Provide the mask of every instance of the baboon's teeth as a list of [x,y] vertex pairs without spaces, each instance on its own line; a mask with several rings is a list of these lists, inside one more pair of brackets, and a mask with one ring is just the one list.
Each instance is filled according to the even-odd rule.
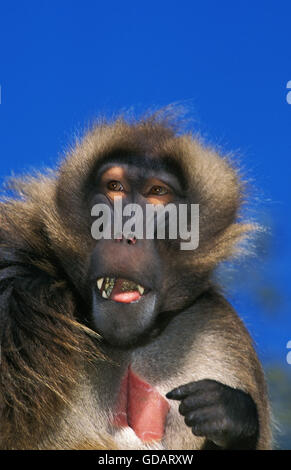
[[112,293],[115,286],[116,286],[115,296],[119,294],[119,290],[122,293],[129,292],[138,291],[141,297],[145,293],[145,289],[142,285],[136,284],[132,281],[120,279],[117,279],[113,277],[101,277],[103,278],[98,278],[96,282],[98,290],[99,290],[102,297],[107,300],[111,298]]
[[99,278],[97,281],[97,286],[100,291],[101,289],[103,284],[104,278]]
[[142,294],[143,296],[144,290],[144,289],[141,285],[137,285],[138,290],[141,296]]

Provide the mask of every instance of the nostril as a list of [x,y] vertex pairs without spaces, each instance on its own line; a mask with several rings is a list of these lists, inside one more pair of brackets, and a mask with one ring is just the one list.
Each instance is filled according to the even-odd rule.
[[134,237],[130,237],[127,239],[127,243],[130,245],[137,243],[135,242],[137,241],[135,235]]
[[128,244],[131,245],[135,244],[137,240],[135,236],[131,236],[127,238],[126,238],[122,236],[119,236],[114,239],[115,242],[119,242],[119,243],[124,241]]
[[119,234],[114,238],[115,242],[122,242],[123,240],[123,236],[120,234]]

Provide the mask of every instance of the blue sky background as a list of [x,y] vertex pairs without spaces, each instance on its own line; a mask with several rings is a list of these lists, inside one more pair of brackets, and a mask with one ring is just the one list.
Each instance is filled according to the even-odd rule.
[[194,128],[210,142],[238,156],[249,178],[254,180],[257,188],[255,206],[259,221],[270,227],[272,235],[258,241],[259,251],[263,253],[260,260],[254,260],[236,271],[229,296],[257,342],[261,358],[266,363],[275,359],[290,370],[286,363],[287,341],[291,339],[290,290],[290,233],[291,227],[290,208],[291,107],[287,102],[287,83],[291,78],[291,5],[290,1],[150,1],[104,1],[82,0],[43,1],[28,0],[24,1],[0,1],[0,80],[2,95],[0,110],[0,178],[36,167],[52,166],[72,140],[75,133],[80,131],[101,112],[109,115],[121,109],[133,108],[139,113],[150,106],[163,106],[176,101],[183,101],[189,106]]

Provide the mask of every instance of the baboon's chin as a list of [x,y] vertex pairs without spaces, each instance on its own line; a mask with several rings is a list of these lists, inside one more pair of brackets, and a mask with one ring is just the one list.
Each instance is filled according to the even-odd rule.
[[103,298],[98,290],[94,289],[93,294],[93,303],[92,307],[93,327],[102,337],[102,338],[113,346],[120,347],[131,347],[142,339],[141,338],[146,337],[153,327],[158,313],[158,307],[157,294],[152,291],[149,291],[141,295],[135,291],[124,296],[123,301],[116,301],[109,298]]

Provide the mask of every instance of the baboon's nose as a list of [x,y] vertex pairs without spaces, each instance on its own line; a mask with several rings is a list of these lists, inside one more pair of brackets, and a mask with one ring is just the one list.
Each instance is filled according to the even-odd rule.
[[128,245],[132,245],[136,244],[137,240],[135,236],[130,236],[126,238],[126,237],[122,235],[123,236],[117,236],[119,237],[115,238],[115,242],[121,243],[124,242],[128,244]]

